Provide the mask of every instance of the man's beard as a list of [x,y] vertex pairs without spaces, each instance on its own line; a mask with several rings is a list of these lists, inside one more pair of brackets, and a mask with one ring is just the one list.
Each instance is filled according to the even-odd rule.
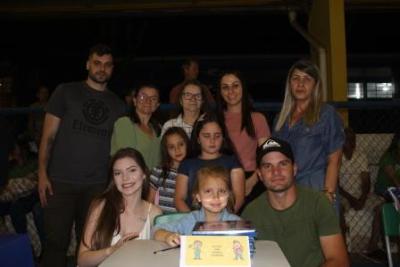
[[107,76],[106,74],[102,75],[98,75],[99,72],[95,73],[88,72],[90,73],[88,75],[91,80],[99,84],[106,84],[109,80],[111,76]]
[[275,193],[281,193],[286,191],[290,188],[291,188],[294,183],[294,180],[290,181],[288,183],[278,187],[273,187],[269,185],[266,184],[265,187],[266,185],[267,190]]

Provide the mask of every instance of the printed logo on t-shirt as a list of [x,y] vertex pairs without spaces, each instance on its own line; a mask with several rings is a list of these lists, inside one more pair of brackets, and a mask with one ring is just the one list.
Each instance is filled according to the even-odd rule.
[[102,123],[107,120],[110,114],[110,111],[103,101],[95,99],[88,99],[83,105],[83,109],[82,111],[85,118],[89,123],[96,125],[98,125]]

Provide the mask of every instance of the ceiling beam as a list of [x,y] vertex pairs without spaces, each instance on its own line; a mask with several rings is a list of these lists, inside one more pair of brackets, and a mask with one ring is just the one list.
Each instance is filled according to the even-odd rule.
[[[163,15],[171,15],[182,14],[187,15],[198,14],[248,12],[286,12],[288,8],[300,11],[307,11],[313,0],[129,0],[114,0],[110,3],[103,3],[106,1],[94,0],[77,1],[43,0],[32,1],[30,0],[2,0],[0,4],[0,18],[9,17],[13,18],[24,17],[31,17],[86,16],[105,16],[109,15],[113,16],[134,15],[142,16]],[[398,12],[400,9],[400,0],[345,0],[345,6],[346,10],[355,11],[393,11]]]

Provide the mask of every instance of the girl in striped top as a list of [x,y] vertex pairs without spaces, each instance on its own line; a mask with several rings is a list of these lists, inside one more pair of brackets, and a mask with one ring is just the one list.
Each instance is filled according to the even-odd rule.
[[187,157],[189,146],[189,140],[187,135],[183,129],[179,127],[172,127],[167,129],[161,140],[161,165],[153,168],[150,178],[150,189],[148,201],[159,205],[163,212],[176,212],[174,201],[175,189],[175,179],[177,175],[177,170],[181,161]]

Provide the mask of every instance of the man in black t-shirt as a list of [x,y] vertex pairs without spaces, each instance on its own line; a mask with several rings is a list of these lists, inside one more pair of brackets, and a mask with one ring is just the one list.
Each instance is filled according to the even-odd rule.
[[100,44],[93,47],[90,51],[86,66],[89,75],[85,81],[63,84],[59,85],[48,102],[39,152],[39,176],[38,189],[41,203],[44,208],[44,223],[46,238],[44,246],[42,266],[49,267],[66,266],[66,254],[70,238],[71,229],[74,222],[77,240],[79,244],[88,208],[93,197],[104,190],[107,180],[107,169],[110,151],[110,140],[115,120],[122,116],[125,110],[125,105],[116,95],[107,89],[107,83],[112,75],[113,67],[113,58],[111,50],[108,46]]

